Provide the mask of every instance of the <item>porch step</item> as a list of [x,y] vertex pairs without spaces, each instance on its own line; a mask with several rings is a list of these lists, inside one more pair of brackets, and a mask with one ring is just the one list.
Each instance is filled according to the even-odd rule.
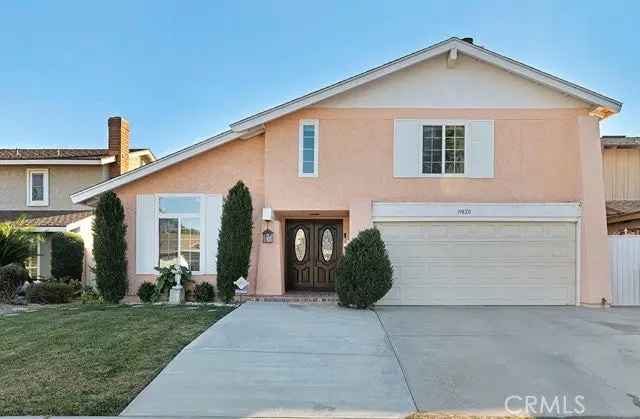
[[239,303],[250,301],[257,302],[291,303],[294,304],[331,304],[333,305],[338,303],[338,298],[336,293],[324,292],[290,292],[283,295],[235,295],[235,301]]

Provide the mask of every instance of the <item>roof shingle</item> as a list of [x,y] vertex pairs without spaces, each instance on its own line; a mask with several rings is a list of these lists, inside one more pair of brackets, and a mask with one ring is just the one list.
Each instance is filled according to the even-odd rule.
[[29,225],[33,227],[65,227],[70,224],[88,217],[92,215],[94,211],[88,210],[74,210],[56,211],[52,210],[28,211],[12,211],[0,211],[0,222],[14,221],[22,217],[26,219]]
[[640,137],[615,136],[601,136],[601,142],[604,147],[640,147]]

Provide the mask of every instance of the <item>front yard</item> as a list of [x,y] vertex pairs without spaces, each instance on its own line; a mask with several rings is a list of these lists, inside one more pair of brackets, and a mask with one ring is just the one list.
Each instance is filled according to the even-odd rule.
[[209,306],[95,305],[73,305],[42,308],[35,312],[0,316],[0,416],[9,415],[117,415],[158,373],[181,349],[211,325],[232,310],[228,307]]

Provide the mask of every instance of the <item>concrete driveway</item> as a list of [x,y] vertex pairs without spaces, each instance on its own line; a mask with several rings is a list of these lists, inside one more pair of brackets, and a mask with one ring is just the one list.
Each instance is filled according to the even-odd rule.
[[415,410],[480,414],[516,413],[547,416],[586,415],[640,415],[640,309],[590,309],[570,307],[382,307],[375,311],[345,309],[334,306],[267,303],[246,303],[214,325],[184,349],[125,410],[121,415],[263,417],[325,417],[370,418],[402,417]]
[[402,417],[415,409],[397,360],[375,313],[371,311],[352,310],[326,305],[289,305],[282,303],[245,303],[206,331],[183,350],[133,401],[123,412],[123,416],[151,415],[164,416],[289,417]]
[[[640,309],[630,308],[593,309],[570,307],[385,307],[377,310],[396,350],[419,410],[496,414],[506,414],[505,399],[509,398],[508,408],[514,411],[522,410],[529,401],[529,415],[563,416],[582,413],[588,415],[640,415]],[[556,395],[558,399],[557,409],[553,406]]]

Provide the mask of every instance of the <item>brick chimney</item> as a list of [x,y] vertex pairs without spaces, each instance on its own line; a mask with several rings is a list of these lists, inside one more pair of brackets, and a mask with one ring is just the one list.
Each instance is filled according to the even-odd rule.
[[116,156],[116,161],[110,165],[110,178],[118,176],[129,170],[129,124],[127,120],[121,117],[110,117],[108,120],[108,147],[110,155]]

